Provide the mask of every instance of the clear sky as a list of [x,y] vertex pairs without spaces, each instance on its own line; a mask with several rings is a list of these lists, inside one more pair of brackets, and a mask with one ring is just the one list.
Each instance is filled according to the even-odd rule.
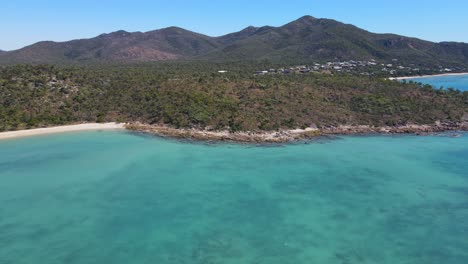
[[216,36],[240,30],[250,25],[257,26],[269,25],[279,26],[305,15],[309,15],[320,18],[330,18],[355,25],[373,32],[384,33],[395,33],[435,41],[455,41],[468,42],[468,0],[446,0],[442,1],[430,0],[393,0],[389,1],[371,0],[258,0],[116,0],[2,0],[0,4],[0,49],[13,50],[43,40],[63,41],[79,38],[87,38],[122,29],[129,31],[147,31],[170,26],[177,26],[212,36]]

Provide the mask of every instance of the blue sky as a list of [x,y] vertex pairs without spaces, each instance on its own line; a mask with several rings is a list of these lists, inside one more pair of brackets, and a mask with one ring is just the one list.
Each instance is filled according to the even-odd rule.
[[268,0],[225,0],[221,1],[211,0],[164,0],[134,0],[130,1],[110,0],[3,0],[0,4],[0,49],[13,50],[43,40],[62,41],[79,38],[87,38],[122,29],[129,31],[147,31],[170,26],[177,26],[212,36],[216,36],[240,30],[250,25],[259,26],[267,25],[279,26],[305,15],[323,18],[330,18],[355,25],[373,32],[384,33],[395,33],[435,41],[447,40],[468,42],[468,0],[447,0],[443,1],[427,0],[423,1],[399,0],[386,1],[368,0],[343,0],[339,1],[333,0]]

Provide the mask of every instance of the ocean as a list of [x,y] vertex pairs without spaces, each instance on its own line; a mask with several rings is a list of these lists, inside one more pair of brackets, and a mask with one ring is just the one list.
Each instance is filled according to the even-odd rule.
[[64,263],[68,264],[139,263],[266,263],[395,264],[468,264],[468,133],[449,133],[431,136],[349,136],[325,138],[293,144],[273,145],[252,145],[180,141],[122,131],[71,133],[0,141],[0,264]]
[[442,87],[446,89],[449,88],[454,88],[463,91],[468,91],[468,74],[464,75],[456,75],[436,76],[428,77],[412,78],[407,80],[412,80],[414,81],[432,85],[436,88],[440,88]]

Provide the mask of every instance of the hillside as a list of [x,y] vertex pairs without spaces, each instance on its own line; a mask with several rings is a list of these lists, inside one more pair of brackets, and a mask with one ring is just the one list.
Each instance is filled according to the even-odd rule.
[[225,45],[231,45],[237,42],[248,38],[257,34],[259,34],[262,32],[267,31],[273,28],[268,26],[261,27],[259,27],[250,26],[238,32],[232,33],[216,38],[216,39],[220,44]]
[[74,40],[66,42],[40,42],[18,50],[4,53],[0,60],[1,64],[28,63],[82,63],[105,62],[147,62],[171,60],[198,60],[216,62],[255,60],[269,60],[273,62],[309,62],[316,61],[376,59],[382,61],[389,61],[396,59],[407,64],[426,65],[468,66],[468,44],[451,42],[435,43],[418,39],[391,34],[375,34],[351,25],[328,19],[319,19],[309,16],[304,17],[280,27],[249,27],[237,32],[218,37],[211,37],[175,27],[146,32],[133,32],[119,31],[102,35],[89,39]]
[[4,63],[58,63],[103,62],[136,62],[170,60],[181,59],[195,56],[206,53],[218,47],[217,41],[210,37],[175,27],[162,29],[143,33],[137,32],[132,33],[124,31],[119,31],[107,34],[103,34],[95,38],[87,39],[74,40],[66,42],[55,42],[47,41],[37,43],[19,50],[8,52],[0,61]]
[[304,61],[327,60],[374,59],[388,61],[395,59],[408,63],[421,64],[444,64],[448,65],[459,64],[466,65],[468,61],[468,44],[447,42],[443,43],[436,43],[390,34],[374,34],[351,25],[345,24],[329,19],[318,19],[306,16],[283,26],[255,32],[250,36],[233,43],[204,56],[207,60],[240,60],[252,58],[274,60],[272,61],[287,60]]
[[428,86],[422,87],[416,84],[407,84],[376,77],[367,77],[347,75],[310,74],[270,75],[254,77],[248,72],[235,72],[218,75],[213,74],[212,64],[204,65],[167,63],[161,64],[77,67],[39,66],[18,65],[0,68],[0,127],[0,131],[81,122],[99,122],[112,121],[141,122],[147,124],[166,124],[177,128],[228,129],[232,131],[267,131],[315,126],[324,127],[347,125],[394,126],[409,124],[433,124],[438,121],[456,124],[468,119],[468,93],[454,90],[437,90]]

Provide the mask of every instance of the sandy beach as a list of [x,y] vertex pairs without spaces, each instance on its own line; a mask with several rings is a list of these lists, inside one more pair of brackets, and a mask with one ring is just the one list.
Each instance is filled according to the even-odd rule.
[[43,128],[24,130],[4,132],[0,132],[0,140],[8,139],[12,139],[32,136],[52,134],[69,132],[90,131],[101,130],[105,130],[124,129],[125,124],[111,123],[85,123],[87,124],[82,124],[62,126],[55,127]]
[[411,76],[403,77],[392,77],[388,79],[390,80],[401,80],[417,78],[437,77],[450,76],[455,76],[468,75],[468,71],[467,73],[447,73],[443,74],[429,75]]

